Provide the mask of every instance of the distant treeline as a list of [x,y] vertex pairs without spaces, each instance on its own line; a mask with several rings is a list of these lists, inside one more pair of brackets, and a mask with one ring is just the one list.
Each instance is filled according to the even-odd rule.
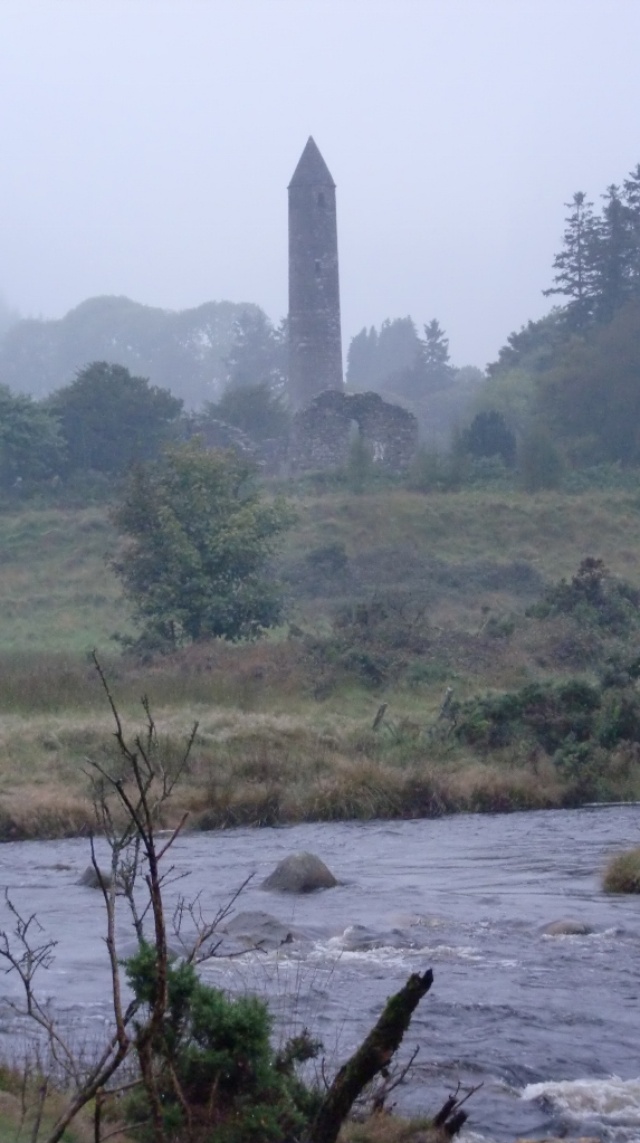
[[216,399],[231,380],[250,373],[253,385],[272,377],[282,365],[276,359],[283,339],[258,305],[211,301],[191,310],[171,311],[139,304],[127,298],[106,296],[88,299],[59,320],[28,319],[11,322],[5,312],[4,330],[0,325],[0,382],[14,391],[41,398],[72,381],[77,372],[93,361],[105,361],[125,366],[130,371],[149,378],[152,384],[171,390],[189,409],[201,406],[204,401]]
[[[607,186],[598,211],[582,190],[569,201],[561,249],[553,260],[552,284],[542,292],[557,302],[546,316],[511,334],[495,361],[484,372],[473,366],[458,368],[451,362],[447,335],[435,317],[419,328],[409,315],[361,330],[347,348],[347,386],[354,391],[371,389],[410,408],[419,419],[426,444],[438,453],[422,470],[439,473],[434,486],[455,486],[464,475],[464,455],[511,471],[530,472],[525,483],[534,487],[557,484],[566,472],[603,465],[639,466],[640,458],[640,163],[620,185]],[[177,313],[140,305],[123,297],[91,298],[58,321],[16,320],[4,305],[0,318],[0,479],[5,486],[79,470],[118,472],[132,459],[153,456],[166,438],[206,431],[208,419],[222,419],[256,440],[285,436],[288,430],[286,322],[275,327],[257,305],[214,302]]]

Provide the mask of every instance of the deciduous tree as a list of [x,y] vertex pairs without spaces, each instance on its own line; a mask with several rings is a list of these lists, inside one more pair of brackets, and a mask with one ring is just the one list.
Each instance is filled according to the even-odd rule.
[[233,327],[233,341],[225,363],[227,368],[227,389],[263,386],[277,393],[285,392],[287,377],[286,359],[287,353],[286,327],[284,323],[275,329],[263,311],[253,308],[240,314]]
[[41,404],[24,395],[15,395],[5,386],[0,385],[0,485],[7,487],[14,486],[18,482],[37,482],[54,476],[59,473],[65,462],[65,446],[57,418]]
[[175,438],[183,402],[168,391],[151,385],[146,378],[131,375],[127,368],[103,362],[94,362],[82,369],[71,384],[57,391],[50,399],[48,407],[59,419],[68,452],[68,465],[71,470],[92,470],[111,475],[121,474],[134,462],[147,460],[157,456],[164,444]]
[[219,401],[214,404],[207,404],[201,418],[204,424],[208,416],[216,418],[234,426],[246,433],[256,442],[272,439],[281,439],[287,436],[290,424],[290,415],[281,396],[270,388],[267,382],[252,386],[234,386],[227,388]]
[[113,517],[126,540],[124,549],[113,565],[134,605],[135,616],[147,644],[170,648],[208,636],[235,640],[253,637],[280,621],[283,599],[267,565],[281,534],[292,523],[292,511],[282,502],[267,503],[258,488],[252,465],[232,452],[206,451],[197,442],[169,450],[161,463],[136,466],[130,476],[123,497]]

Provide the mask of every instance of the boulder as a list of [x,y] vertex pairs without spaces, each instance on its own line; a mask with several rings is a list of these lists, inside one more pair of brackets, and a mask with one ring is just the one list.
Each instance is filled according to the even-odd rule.
[[337,880],[320,858],[313,854],[306,852],[301,852],[289,856],[278,863],[274,871],[262,882],[261,887],[266,890],[272,890],[295,893],[306,893],[321,889],[333,888],[338,884]]
[[104,887],[110,889],[112,882],[112,877],[110,872],[103,870],[97,871],[93,865],[89,865],[79,879],[77,884],[91,888],[96,889]]
[[270,948],[274,949],[293,941],[295,935],[291,928],[285,925],[275,917],[266,912],[258,911],[248,911],[238,913],[230,919],[224,927],[223,931],[241,941],[246,943],[248,947]]
[[544,926],[542,930],[543,935],[554,936],[579,935],[587,935],[593,932],[593,928],[586,923],[573,919],[559,919]]

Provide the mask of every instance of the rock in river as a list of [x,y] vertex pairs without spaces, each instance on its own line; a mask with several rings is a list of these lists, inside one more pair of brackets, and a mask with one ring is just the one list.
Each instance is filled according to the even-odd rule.
[[84,872],[78,880],[77,884],[96,889],[101,887],[110,888],[112,883],[112,877],[111,873],[104,870],[98,870],[92,865],[88,865]]
[[543,935],[552,936],[579,935],[587,935],[593,932],[592,927],[585,923],[574,919],[566,918],[551,922],[544,926],[542,930]]
[[301,852],[289,856],[278,863],[275,869],[262,883],[261,889],[295,893],[304,893],[334,887],[338,884],[337,880],[320,858],[310,852]]

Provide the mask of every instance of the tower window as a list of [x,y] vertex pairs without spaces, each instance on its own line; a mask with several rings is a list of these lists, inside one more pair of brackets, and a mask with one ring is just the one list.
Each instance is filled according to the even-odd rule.
[[325,208],[326,204],[324,192],[319,192],[317,199],[317,205],[321,208]]
[[316,259],[315,262],[315,271],[316,275],[319,275],[321,271],[321,264],[320,260]]

